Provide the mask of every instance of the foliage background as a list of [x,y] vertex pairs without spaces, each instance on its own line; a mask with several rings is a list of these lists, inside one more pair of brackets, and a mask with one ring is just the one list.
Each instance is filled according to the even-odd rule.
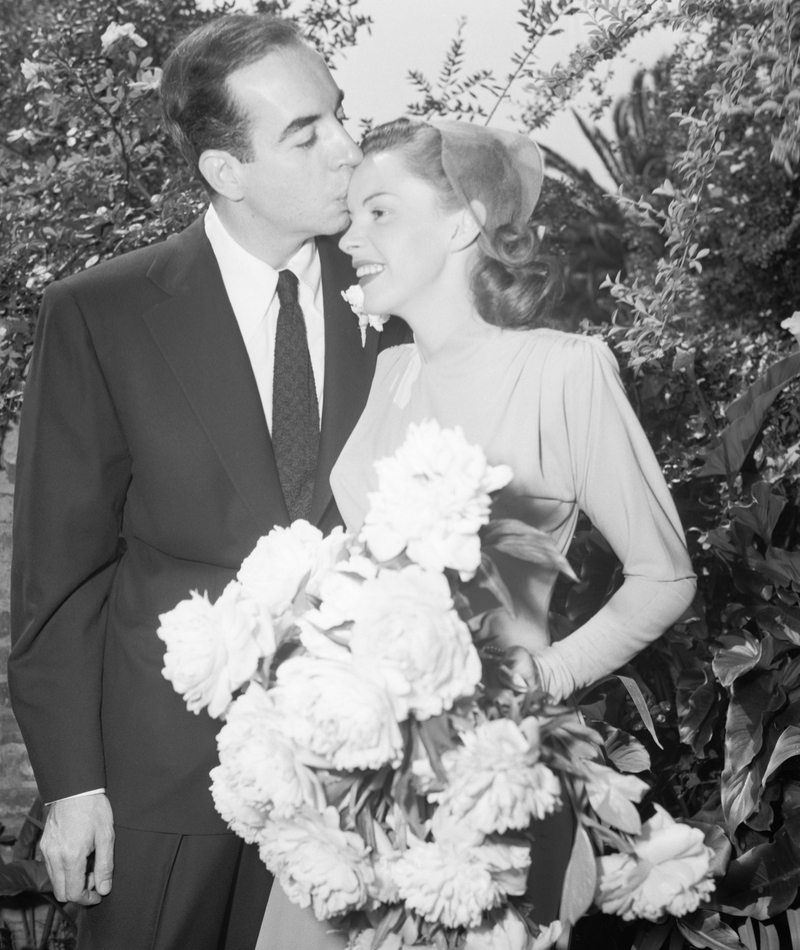
[[[509,52],[507,74],[462,69],[468,30],[456,34],[437,77],[411,73],[411,113],[489,121],[499,101],[513,104],[520,127],[533,131],[598,81],[599,68],[641,33],[663,23],[683,31],[675,53],[635,80],[629,93],[614,104],[611,136],[582,118],[587,149],[595,150],[618,187],[611,195],[562,155],[548,154],[552,175],[536,213],[552,252],[563,261],[565,291],[560,306],[566,326],[604,336],[618,353],[631,397],[665,470],[680,509],[700,587],[694,609],[626,670],[579,697],[586,715],[606,730],[609,755],[621,767],[642,772],[653,784],[649,800],[702,827],[717,856],[718,887],[712,904],[688,918],[634,926],[598,916],[576,930],[575,945],[631,947],[800,947],[800,661],[800,568],[798,503],[800,336],[800,311],[800,12],[790,0],[619,0],[590,0],[580,8],[567,0],[520,0],[523,45]],[[0,429],[12,427],[20,406],[41,293],[46,283],[180,230],[206,203],[163,134],[155,89],[160,65],[178,37],[211,14],[188,0],[0,0]],[[589,523],[578,533],[570,555],[581,581],[557,590],[553,628],[564,634],[592,614],[621,582],[619,564]],[[312,0],[290,6],[322,53],[334,60],[367,36],[369,23],[354,0]],[[589,16],[585,42],[554,68],[539,68],[536,48],[571,16]],[[100,40],[110,23],[131,24],[135,33],[105,48]],[[287,15],[290,0],[261,1],[256,8]]]

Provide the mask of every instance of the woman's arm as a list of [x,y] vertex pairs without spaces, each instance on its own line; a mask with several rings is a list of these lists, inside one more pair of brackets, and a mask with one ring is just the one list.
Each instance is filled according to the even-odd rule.
[[578,504],[603,535],[622,562],[625,581],[605,606],[576,632],[536,654],[535,665],[543,685],[557,700],[621,667],[675,622],[690,604],[697,588],[678,515],[658,462],[626,396],[613,355],[605,345],[596,339],[577,337],[565,347],[565,361],[551,366],[561,376],[562,404],[555,397],[551,405],[561,418],[553,421],[563,428],[563,450],[569,461],[569,472]]

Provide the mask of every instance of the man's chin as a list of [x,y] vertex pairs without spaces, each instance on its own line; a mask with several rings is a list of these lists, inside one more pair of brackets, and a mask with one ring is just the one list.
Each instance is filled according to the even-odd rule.
[[340,213],[330,215],[316,233],[319,235],[336,235],[340,234],[348,228],[350,224],[350,215],[346,210]]

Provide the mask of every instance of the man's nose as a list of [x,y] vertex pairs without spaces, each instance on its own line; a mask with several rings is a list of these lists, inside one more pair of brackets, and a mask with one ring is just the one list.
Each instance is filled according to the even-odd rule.
[[338,130],[338,136],[336,144],[337,148],[337,164],[355,167],[362,161],[363,154],[360,148],[350,136],[344,128],[340,126]]

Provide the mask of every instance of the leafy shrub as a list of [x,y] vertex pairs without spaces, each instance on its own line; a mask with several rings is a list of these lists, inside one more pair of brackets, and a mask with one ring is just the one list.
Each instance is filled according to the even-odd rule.
[[[700,585],[694,609],[626,669],[579,697],[586,715],[604,731],[609,752],[620,767],[650,765],[651,801],[699,824],[717,856],[718,887],[713,901],[691,917],[641,927],[594,919],[576,935],[578,946],[663,947],[788,947],[800,950],[800,759],[800,402],[800,355],[791,335],[780,327],[798,307],[800,253],[797,167],[800,160],[800,10],[785,0],[681,0],[670,6],[639,0],[623,4],[591,0],[592,29],[568,61],[546,70],[537,65],[536,49],[573,7],[565,0],[538,5],[526,0],[519,9],[525,37],[504,78],[485,69],[463,76],[464,30],[451,43],[438,83],[412,72],[416,115],[453,114],[485,121],[514,91],[522,122],[534,130],[589,82],[600,87],[595,69],[638,34],[661,22],[691,33],[660,71],[661,89],[641,82],[619,114],[617,142],[600,143],[620,169],[621,193],[614,204],[591,179],[579,174],[549,185],[538,212],[554,250],[567,261],[566,318],[606,337],[621,358],[630,395],[673,488]],[[42,288],[50,281],[183,228],[206,200],[164,137],[153,87],[159,66],[179,35],[209,16],[191,0],[72,0],[67,10],[55,0],[0,0],[3,28],[0,34],[0,229],[0,429],[17,413]],[[621,583],[620,566],[602,538],[586,523],[569,553],[580,583],[557,587],[552,627],[560,636],[586,620]],[[322,50],[331,55],[354,43],[368,20],[355,12],[357,0],[311,0],[297,15]],[[101,39],[112,22],[126,27],[112,45]],[[288,0],[256,6],[286,14]],[[690,42],[696,29],[704,30],[702,47]]]

